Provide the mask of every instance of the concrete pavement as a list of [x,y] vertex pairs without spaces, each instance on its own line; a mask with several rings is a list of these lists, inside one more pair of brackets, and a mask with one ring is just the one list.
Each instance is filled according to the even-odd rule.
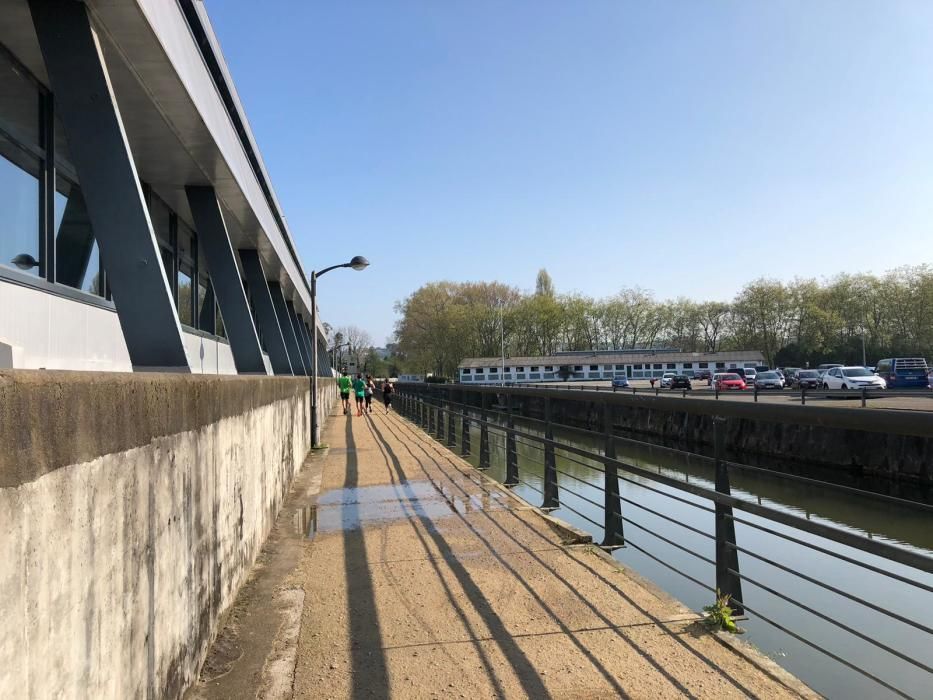
[[245,587],[191,698],[493,698],[818,697],[810,689],[740,639],[708,633],[697,621],[698,616],[588,543],[588,537],[548,517],[487,478],[396,414],[384,415],[380,409],[365,418],[331,416],[324,438],[330,449],[308,460],[251,579]]

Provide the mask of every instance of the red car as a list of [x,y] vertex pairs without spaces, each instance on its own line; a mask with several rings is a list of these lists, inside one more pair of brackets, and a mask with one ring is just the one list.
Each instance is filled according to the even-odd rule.
[[716,374],[714,378],[716,388],[720,391],[731,390],[745,390],[747,387],[745,380],[739,374],[731,373],[723,373],[721,374]]

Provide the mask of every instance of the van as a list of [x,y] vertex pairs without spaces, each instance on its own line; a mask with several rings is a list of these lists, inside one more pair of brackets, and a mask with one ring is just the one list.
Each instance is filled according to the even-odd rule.
[[924,358],[889,358],[881,360],[876,364],[875,373],[885,380],[889,389],[918,388],[927,388],[929,384],[928,374],[929,368]]

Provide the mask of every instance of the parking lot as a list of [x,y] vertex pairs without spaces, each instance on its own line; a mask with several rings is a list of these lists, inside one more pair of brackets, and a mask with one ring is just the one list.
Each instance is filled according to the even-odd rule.
[[[866,392],[866,407],[907,410],[933,411],[933,391],[912,390],[900,392],[886,391]],[[615,389],[619,392],[634,392],[640,395],[655,393],[662,396],[679,396],[696,400],[717,400],[716,391],[704,381],[693,381],[693,389],[689,391],[660,389],[660,379],[653,390],[648,380],[630,380],[630,389]],[[862,398],[860,393],[818,390],[807,390],[804,403],[850,408],[862,406]],[[536,383],[529,383],[528,386],[543,386],[560,389],[592,391],[613,391],[610,380],[579,381]],[[782,391],[774,390],[758,391],[757,402],[777,402],[801,404],[801,391],[786,389]],[[718,401],[742,401],[754,402],[756,398],[754,389],[719,391]]]

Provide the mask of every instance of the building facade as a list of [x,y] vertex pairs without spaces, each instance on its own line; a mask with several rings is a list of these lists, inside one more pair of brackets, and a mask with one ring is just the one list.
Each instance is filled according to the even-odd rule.
[[[201,0],[0,0],[0,367],[127,371],[150,370],[210,373],[309,374],[312,337],[324,348],[322,328],[311,329],[311,294],[307,279]],[[318,352],[320,374],[330,374],[327,352]]]
[[466,383],[537,382],[603,380],[624,377],[631,379],[660,378],[665,372],[674,371],[691,377],[701,370],[713,372],[743,367],[756,367],[764,364],[763,354],[757,351],[745,351],[701,353],[638,350],[634,351],[605,351],[565,352],[543,357],[505,357],[467,358],[458,365],[459,381]]

